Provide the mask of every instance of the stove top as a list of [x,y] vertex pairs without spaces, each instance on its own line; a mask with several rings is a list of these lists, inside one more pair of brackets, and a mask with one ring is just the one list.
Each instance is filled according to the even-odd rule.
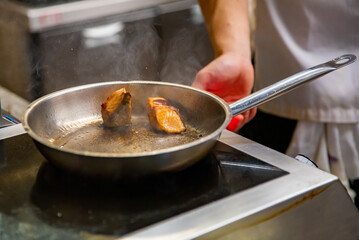
[[6,222],[8,226],[1,231],[12,240],[15,228],[18,232],[20,226],[27,226],[21,231],[29,231],[33,234],[38,234],[36,239],[46,238],[46,233],[59,237],[54,239],[70,238],[85,234],[89,238],[93,235],[101,234],[109,236],[120,236],[207,204],[287,174],[287,172],[220,142],[215,147],[208,156],[193,166],[180,172],[162,174],[148,178],[135,180],[115,180],[93,179],[71,174],[55,167],[48,163],[38,151],[30,138],[26,133],[18,136],[0,140],[0,224]]
[[359,239],[359,230],[357,226],[359,219],[359,213],[337,177],[302,163],[292,158],[225,130],[219,140],[208,156],[184,171],[164,174],[137,180],[97,180],[71,174],[54,167],[44,159],[35,147],[31,139],[25,134],[21,124],[0,129],[0,240],[33,239],[41,240],[54,239],[84,239],[88,240],[127,239],[131,240],[146,239],[173,240],[198,238],[203,239],[276,239],[280,240],[323,239]]

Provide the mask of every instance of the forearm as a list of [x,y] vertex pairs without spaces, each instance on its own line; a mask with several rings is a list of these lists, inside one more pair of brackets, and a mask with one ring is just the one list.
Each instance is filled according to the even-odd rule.
[[250,31],[248,15],[248,4],[247,0],[199,0],[199,2],[210,36],[215,52],[216,57],[221,55],[221,54],[230,52],[243,55],[244,56],[250,58]]

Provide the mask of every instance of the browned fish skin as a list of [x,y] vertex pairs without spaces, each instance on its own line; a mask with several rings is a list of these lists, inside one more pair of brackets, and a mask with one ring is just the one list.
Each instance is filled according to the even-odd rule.
[[150,123],[155,129],[163,131],[170,133],[179,133],[184,131],[187,129],[183,123],[179,114],[179,110],[174,107],[169,105],[166,99],[159,97],[155,97],[153,98],[148,98],[147,108],[148,110],[148,115]]
[[101,111],[103,122],[106,127],[117,127],[126,125],[131,123],[131,95],[125,88],[121,88],[110,95],[107,99],[101,106]]

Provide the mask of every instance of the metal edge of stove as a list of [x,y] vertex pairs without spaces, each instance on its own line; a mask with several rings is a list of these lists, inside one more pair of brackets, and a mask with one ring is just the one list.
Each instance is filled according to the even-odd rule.
[[1,99],[0,101],[0,128],[7,127],[13,125],[14,123],[8,119],[5,118],[5,116],[3,116],[3,111],[1,105]]
[[359,230],[357,226],[359,219],[359,213],[342,184],[337,177],[318,169],[302,163],[290,157],[275,151],[238,135],[225,130],[222,134],[220,141],[290,173],[257,186],[174,217],[129,234],[118,239],[164,239],[168,240],[181,239],[315,239],[359,239]]
[[0,8],[2,12],[9,12],[20,18],[27,29],[31,32],[38,32],[62,25],[99,18],[128,12],[152,8],[153,16],[161,14],[185,9],[198,2],[195,0],[150,0],[146,1],[136,0],[108,0],[104,1],[100,0],[86,0],[80,1],[39,8],[31,8],[20,4],[7,1],[0,1]]
[[0,140],[1,140],[12,137],[26,133],[22,125],[23,124],[18,124],[14,125],[6,127],[0,129]]
[[10,126],[14,124],[14,123],[10,121],[1,115],[0,116],[0,128],[2,128]]

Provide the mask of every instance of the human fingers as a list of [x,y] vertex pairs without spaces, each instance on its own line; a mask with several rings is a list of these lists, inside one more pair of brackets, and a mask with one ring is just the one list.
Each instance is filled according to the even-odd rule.
[[237,116],[233,117],[231,121],[227,127],[227,131],[228,130],[235,132],[242,128],[243,126],[249,122],[255,117],[257,110],[257,108],[253,108]]
[[239,129],[238,127],[240,126],[242,121],[243,121],[244,118],[242,114],[240,114],[232,118],[230,122],[226,128],[226,129],[230,131],[235,132]]
[[211,76],[207,71],[205,68],[198,72],[192,84],[193,87],[205,90],[207,90],[206,87],[207,84],[210,80],[211,82]]
[[257,112],[257,108],[256,107],[249,110],[249,115],[248,122],[252,120],[255,116]]
[[209,91],[217,95],[221,95],[222,92],[228,92],[228,88],[232,88],[233,84],[235,84],[237,79],[242,78],[243,75],[246,75],[243,72],[247,71],[246,64],[243,64],[244,60],[238,58],[238,56],[231,54],[225,54],[215,59],[197,73],[192,86]]

